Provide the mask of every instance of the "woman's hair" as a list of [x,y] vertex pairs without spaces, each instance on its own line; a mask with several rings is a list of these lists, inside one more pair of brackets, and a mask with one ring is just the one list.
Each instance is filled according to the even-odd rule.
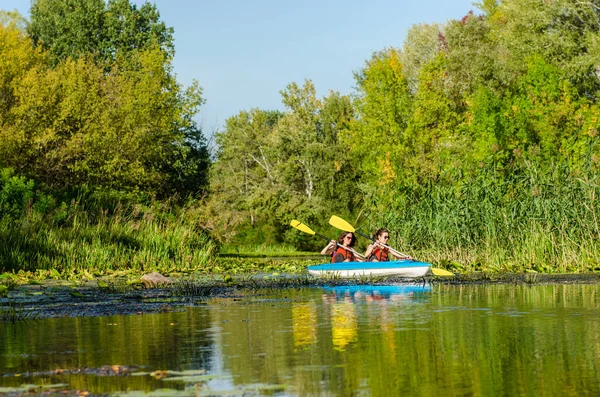
[[348,234],[350,234],[352,235],[352,239],[350,245],[349,243],[349,247],[353,247],[355,244],[357,240],[355,235],[351,232],[342,232],[342,233],[338,239],[337,241],[338,243],[343,245],[344,239]]
[[384,233],[390,233],[388,229],[384,228],[379,228],[374,234],[374,238],[377,240],[379,236],[380,236]]

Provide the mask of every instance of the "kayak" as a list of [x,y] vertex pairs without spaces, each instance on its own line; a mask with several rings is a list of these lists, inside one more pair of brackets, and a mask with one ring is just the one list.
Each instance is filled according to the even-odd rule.
[[318,276],[336,276],[344,278],[363,276],[395,276],[411,278],[424,276],[431,268],[431,264],[414,260],[399,260],[397,261],[375,262],[346,262],[330,263],[308,266],[308,270],[311,275]]

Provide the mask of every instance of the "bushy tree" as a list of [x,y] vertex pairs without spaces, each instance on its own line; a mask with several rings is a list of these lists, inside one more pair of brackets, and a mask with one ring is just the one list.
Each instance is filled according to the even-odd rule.
[[399,50],[390,48],[372,55],[371,59],[367,61],[364,68],[355,73],[357,93],[354,103],[356,109],[357,117],[348,131],[343,135],[343,140],[351,149],[354,156],[361,161],[361,169],[373,183],[389,183],[395,178],[396,172],[393,165],[398,164],[405,151],[405,145],[406,139],[405,132],[411,112],[412,98],[407,79],[404,74]]
[[46,61],[46,54],[33,47],[29,38],[13,27],[0,27],[0,36],[4,37],[0,51],[0,93],[5,99],[0,107],[0,164],[58,189],[72,189],[84,186],[94,189],[108,189],[125,192],[138,192],[153,195],[196,194],[203,189],[208,161],[206,143],[192,120],[203,100],[201,87],[195,84],[185,90],[173,79],[165,65],[165,53],[156,46],[133,53],[128,59],[120,58],[111,67],[110,73],[94,62],[92,55],[82,56],[77,59],[68,58],[51,67]]
[[339,141],[340,131],[348,127],[353,115],[350,99],[333,92],[323,99],[318,99],[312,82],[307,81],[301,86],[291,82],[281,93],[286,110],[282,112],[265,111],[257,109],[246,111],[228,119],[224,130],[217,134],[218,151],[216,160],[212,168],[210,198],[207,204],[208,218],[212,229],[219,232],[225,237],[232,237],[231,230],[256,227],[264,231],[260,237],[272,242],[298,239],[297,233],[289,233],[289,220],[293,217],[298,217],[314,224],[325,224],[332,211],[349,211],[356,205],[358,194],[355,169],[349,160],[348,148]]
[[109,68],[120,57],[128,59],[130,53],[157,47],[170,59],[174,54],[173,29],[168,27],[161,21],[159,12],[155,5],[146,2],[139,8],[128,0],[93,0],[74,1],[70,0],[33,0],[31,8],[31,21],[27,28],[34,43],[49,51],[53,64],[68,58],[76,59],[80,57],[92,55],[97,62]]

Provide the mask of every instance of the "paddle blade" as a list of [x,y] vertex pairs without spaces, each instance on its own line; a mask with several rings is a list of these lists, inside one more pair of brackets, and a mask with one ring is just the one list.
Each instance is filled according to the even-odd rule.
[[437,268],[433,268],[433,266],[431,269],[432,273],[436,276],[455,276],[454,274],[444,269]]
[[352,232],[354,234],[355,230],[353,226],[343,219],[337,216],[333,215],[330,219],[329,221],[330,225],[334,226],[335,228],[348,232]]
[[315,232],[307,226],[304,224],[296,220],[292,220],[290,223],[291,226],[303,232],[311,235],[315,235]]

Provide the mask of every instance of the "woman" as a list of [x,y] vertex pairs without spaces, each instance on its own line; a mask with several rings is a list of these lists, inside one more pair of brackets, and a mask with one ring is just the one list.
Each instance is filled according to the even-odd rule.
[[353,252],[350,250],[354,246],[356,242],[356,238],[353,233],[349,232],[343,232],[337,240],[331,240],[329,244],[321,251],[321,255],[331,255],[331,263],[346,262],[351,262],[362,261],[362,259],[355,256]]
[[374,237],[376,241],[368,246],[365,256],[369,262],[374,262],[389,261],[390,255],[396,259],[411,259],[411,256],[403,256],[383,245],[387,245],[389,238],[389,232],[386,228],[381,228],[375,232]]

